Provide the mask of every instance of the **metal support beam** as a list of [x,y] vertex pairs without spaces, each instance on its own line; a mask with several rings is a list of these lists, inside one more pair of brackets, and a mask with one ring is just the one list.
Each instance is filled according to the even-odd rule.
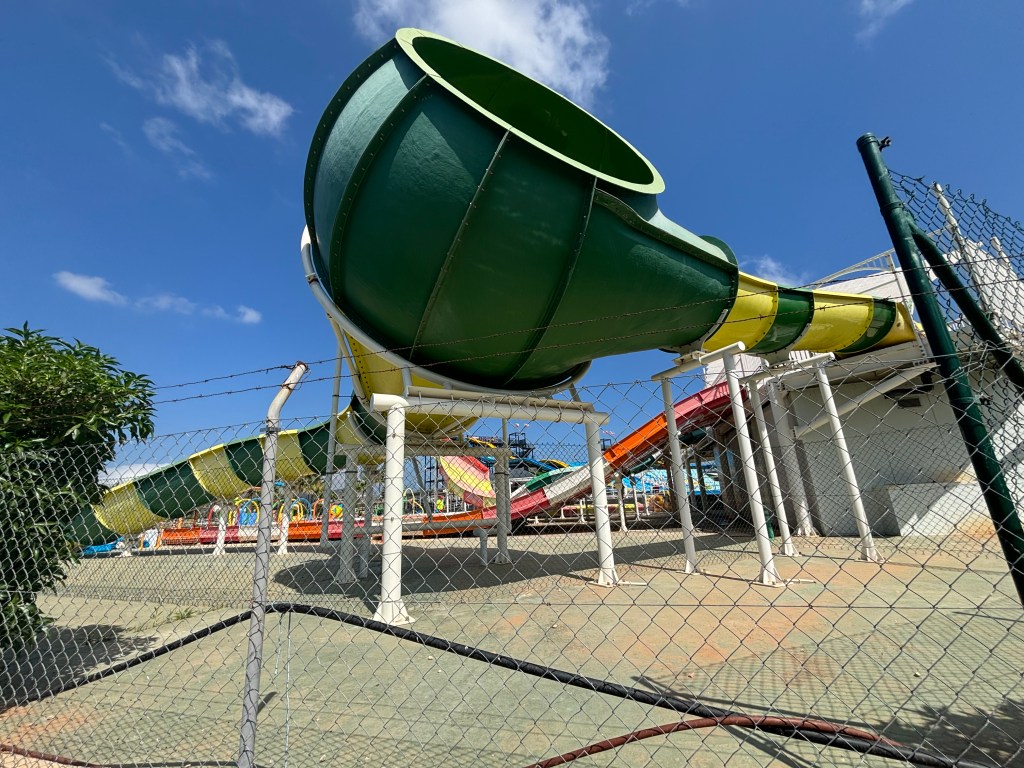
[[363,469],[364,479],[363,497],[364,517],[363,522],[364,534],[357,542],[357,575],[360,580],[368,577],[373,553],[373,544],[371,536],[366,533],[373,525],[373,489],[376,471],[364,465]]
[[800,469],[796,443],[788,412],[784,402],[785,395],[780,391],[775,382],[771,381],[768,386],[768,391],[775,428],[775,433],[779,444],[782,461],[782,466],[790,499],[794,507],[798,536],[814,537],[819,535],[813,524],[803,482],[803,474]]
[[[355,536],[355,521],[357,496],[357,451],[345,448],[344,454],[343,481],[341,501],[342,510],[341,529],[341,536],[338,548],[338,571],[336,575],[337,582],[343,584],[354,582],[357,578]],[[324,515],[330,516],[330,510],[326,508],[326,498]]]
[[761,567],[757,581],[764,585],[775,586],[779,581],[779,576],[774,563],[764,511],[749,432],[734,352],[742,352],[745,348],[741,342],[719,351],[722,357],[735,425],[743,472],[749,498],[749,503]]
[[[934,368],[933,362],[900,371],[878,383],[859,395],[846,401],[843,405],[837,407],[837,416],[842,417],[858,409],[867,403],[916,378],[925,372]],[[809,432],[819,429],[830,421],[828,414],[824,414],[794,430],[794,437],[801,438]]]
[[[605,463],[600,448],[599,427],[608,421],[608,414],[594,411],[592,404],[567,401],[549,401],[556,404],[525,402],[536,398],[510,398],[495,402],[492,396],[468,392],[458,399],[442,396],[427,398],[417,394],[409,399],[392,395],[375,393],[369,398],[371,410],[387,412],[387,435],[385,443],[385,483],[381,562],[381,597],[374,616],[376,620],[389,624],[404,624],[412,621],[402,599],[401,587],[402,565],[401,540],[403,529],[404,460],[406,455],[405,422],[407,413],[428,413],[435,416],[468,416],[559,421],[586,425],[590,473],[594,496],[599,572],[597,583],[603,586],[616,586],[619,582],[614,563],[605,480]],[[371,503],[367,498],[362,541],[368,553],[373,524]],[[510,500],[499,502],[508,510],[499,514],[498,509],[500,491],[496,491],[496,525],[500,531],[503,517],[506,526],[511,524]],[[509,499],[507,475],[508,449],[487,451],[505,462],[505,497]],[[438,453],[426,444],[417,444],[415,450]],[[360,565],[360,576],[366,575],[368,555]],[[486,536],[482,541],[482,558],[486,561]],[[507,443],[507,425],[502,435]],[[443,528],[449,525],[442,522],[434,524]],[[507,539],[504,548],[507,556]]]
[[593,494],[596,533],[598,550],[599,573],[595,583],[600,586],[611,587],[618,585],[619,579],[615,565],[608,508],[603,455],[601,451],[599,424],[592,419],[585,420],[588,456]]
[[[504,450],[496,458],[494,476],[495,501],[497,524],[497,552],[491,561],[495,564],[508,564],[512,562],[508,549],[508,537],[511,531],[511,491],[509,481],[508,420],[502,419],[502,438]],[[482,545],[486,550],[486,534],[482,541]]]
[[673,487],[672,499],[682,531],[685,558],[684,573],[698,573],[699,569],[695,547],[693,521],[687,491],[683,458],[675,415],[670,378],[661,378],[661,385],[667,430],[667,439],[669,447],[670,469]]
[[797,552],[793,543],[787,516],[782,488],[777,471],[774,455],[766,422],[764,418],[762,402],[757,382],[751,382],[748,386],[749,397],[767,474],[781,539],[780,553],[785,556],[795,556]]
[[616,493],[618,501],[618,511],[620,531],[624,533],[628,532],[626,516],[626,502],[624,477],[620,474],[616,474],[614,480],[616,488]]
[[862,501],[860,489],[843,429],[824,364],[819,364],[815,370],[825,410],[831,427],[834,440],[860,539],[860,550],[862,559],[875,562],[880,560],[875,548],[865,509]]
[[215,504],[218,517],[218,524],[216,544],[211,554],[216,555],[224,555],[226,552],[226,532],[227,524],[226,515],[227,513],[225,505],[218,502]]
[[335,468],[337,422],[340,396],[340,385],[344,352],[344,343],[340,331],[335,323],[331,320],[331,326],[338,338],[337,354],[332,389],[330,418],[325,471],[323,479],[324,489],[320,538],[320,548],[326,550],[329,545],[329,529],[330,511],[333,501],[333,480]]
[[407,402],[399,396],[374,394],[374,409],[386,410],[387,420],[384,492],[384,505],[380,600],[374,614],[374,620],[391,625],[405,625],[413,622],[402,599],[402,538],[405,448],[405,426]]

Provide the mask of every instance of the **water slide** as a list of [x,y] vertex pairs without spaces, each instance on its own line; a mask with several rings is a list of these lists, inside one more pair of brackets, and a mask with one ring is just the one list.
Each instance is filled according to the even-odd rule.
[[495,492],[492,485],[488,466],[478,458],[450,456],[438,458],[438,464],[449,488],[453,491],[470,507],[480,507],[495,502]]
[[[655,166],[615,132],[572,102],[499,62],[429,32],[405,28],[355,70],[330,102],[314,133],[304,179],[306,232],[303,251],[310,286],[343,332],[355,392],[351,406],[338,418],[337,439],[346,446],[381,440],[381,423],[366,407],[370,393],[403,393],[408,385],[505,393],[554,393],[581,379],[594,359],[656,348],[682,354],[700,348],[711,351],[741,340],[754,355],[799,350],[853,355],[913,340],[911,319],[904,305],[870,296],[784,287],[740,271],[732,251],[719,238],[695,235],[661,213],[656,195],[666,187]],[[71,535],[84,544],[139,531],[259,481],[261,437],[215,447],[111,489],[101,503],[80,511]],[[283,436],[279,472],[285,480],[323,471],[329,426],[322,425]],[[469,421],[411,414],[407,428],[435,440],[462,435]],[[534,505],[553,503],[578,485],[571,471],[565,477],[516,500],[518,514]],[[609,450],[609,465],[623,457]]]

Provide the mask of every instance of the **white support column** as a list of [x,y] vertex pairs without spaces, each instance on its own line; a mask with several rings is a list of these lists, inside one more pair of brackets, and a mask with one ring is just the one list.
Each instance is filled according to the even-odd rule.
[[[495,501],[497,524],[496,528],[497,542],[497,551],[492,560],[493,564],[508,564],[512,562],[508,549],[508,537],[511,530],[511,509],[509,477],[508,434],[508,419],[502,419],[502,431],[503,451],[497,458],[495,464],[494,479]],[[483,552],[486,553],[486,532],[482,541]]]
[[748,385],[748,392],[761,447],[768,478],[781,539],[780,553],[785,556],[795,556],[797,552],[793,543],[787,517],[783,494],[767,427],[762,408],[762,402],[757,381],[751,381]]
[[615,586],[620,582],[615,566],[610,524],[605,478],[604,461],[600,445],[600,432],[598,423],[593,419],[586,419],[585,426],[591,479],[594,503],[595,525],[598,549],[599,573],[596,581],[597,585],[607,587]]
[[761,566],[758,581],[766,586],[775,586],[779,580],[772,553],[760,490],[742,395],[739,373],[736,368],[736,361],[732,351],[726,351],[722,356],[737,436],[738,447],[749,498],[749,504]]
[[661,385],[667,429],[667,437],[670,454],[670,468],[674,493],[672,495],[675,508],[682,529],[685,559],[684,573],[699,573],[694,538],[694,529],[685,478],[684,464],[675,417],[675,413],[670,380],[666,378],[661,380]]
[[217,503],[215,504],[218,517],[218,523],[216,544],[212,552],[213,555],[224,555],[226,552],[226,526],[227,528],[226,514],[227,514],[225,505]]
[[873,540],[865,509],[863,505],[858,481],[853,467],[851,455],[845,439],[845,435],[835,403],[831,386],[823,364],[815,366],[817,378],[825,409],[828,414],[839,459],[841,465],[860,539],[861,559],[874,562],[880,561]]
[[618,502],[618,512],[620,527],[620,531],[624,533],[628,532],[625,509],[626,505],[625,488],[624,480],[621,474],[616,474],[615,479]]
[[322,550],[329,549],[329,532],[330,510],[333,503],[335,460],[337,450],[336,436],[343,354],[343,341],[339,337],[334,377],[332,386],[331,409],[325,471],[323,480],[324,486],[320,539],[319,543]]
[[804,488],[803,477],[799,464],[793,430],[786,407],[784,395],[779,391],[778,386],[774,381],[769,381],[768,391],[776,434],[780,448],[783,472],[786,478],[789,497],[794,507],[797,526],[797,535],[805,537],[815,537],[819,536],[811,517],[809,505]]
[[634,522],[638,524],[641,520],[640,506],[638,494],[636,474],[631,476],[632,496],[634,507]]
[[697,478],[697,487],[701,500],[702,507],[706,506],[707,488],[706,478],[703,467],[704,461],[701,453],[694,453],[695,462],[695,466]]
[[385,472],[383,533],[380,601],[374,614],[374,620],[391,625],[409,624],[413,622],[402,600],[402,542],[406,407],[408,402],[398,396],[374,394],[373,399],[374,410],[387,409],[387,432],[385,444]]
[[373,525],[373,491],[376,471],[367,466],[363,466],[364,482],[363,497],[364,515],[363,536],[357,541],[357,575],[360,580],[369,576],[373,545],[370,530]]
[[478,539],[479,551],[479,555],[481,562],[484,567],[488,566],[490,563],[488,548],[488,530],[485,528],[475,528],[475,534]]
[[[343,483],[341,499],[342,512],[341,527],[341,536],[338,548],[338,571],[336,575],[337,582],[342,584],[354,582],[357,577],[355,539],[355,510],[357,498],[357,451],[345,448],[344,453],[345,463],[342,471]],[[330,516],[330,509],[325,509],[324,515]]]

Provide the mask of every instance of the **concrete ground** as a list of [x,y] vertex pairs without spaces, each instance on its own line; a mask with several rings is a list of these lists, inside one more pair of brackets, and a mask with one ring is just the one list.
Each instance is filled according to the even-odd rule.
[[[624,584],[610,590],[595,586],[594,534],[582,531],[512,537],[513,565],[481,567],[474,539],[407,540],[403,579],[406,603],[420,632],[564,670],[751,714],[812,716],[878,732],[891,740],[993,765],[1024,765],[1024,621],[1000,554],[989,543],[965,537],[941,541],[878,540],[885,563],[860,562],[849,539],[799,539],[800,557],[775,559],[785,584],[775,588],[753,585],[759,566],[752,541],[710,534],[697,539],[702,573],[684,574],[679,530],[616,532],[617,571]],[[76,566],[59,594],[40,599],[54,623],[44,644],[16,663],[7,657],[0,672],[0,742],[89,762],[171,766],[235,764],[247,626],[245,622],[105,679],[48,698],[41,695],[54,687],[238,613],[250,604],[252,548],[238,547],[222,557],[193,553],[88,560]],[[267,618],[256,763],[262,766],[346,765],[524,765],[598,740],[680,719],[671,712],[525,675],[335,622],[304,616]],[[655,737],[578,761],[581,766],[628,765],[756,766],[893,765],[891,761],[735,728],[719,728]],[[336,558],[307,545],[273,557],[270,599],[326,606],[369,618],[379,590],[379,559],[370,578],[347,586],[333,582]],[[20,765],[25,759],[0,754],[0,765]]]

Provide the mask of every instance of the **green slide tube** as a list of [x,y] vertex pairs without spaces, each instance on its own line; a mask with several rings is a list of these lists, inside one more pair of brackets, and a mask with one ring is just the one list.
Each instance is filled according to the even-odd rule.
[[403,28],[345,81],[325,112],[314,134],[305,175],[305,214],[313,245],[315,270],[334,303],[359,330],[408,362],[467,385],[522,392],[559,385],[594,358],[652,349],[716,348],[740,339],[758,353],[800,348],[804,339],[814,351],[860,352],[879,345],[897,325],[908,325],[893,302],[790,288],[742,274],[724,243],[690,233],[661,214],[655,197],[665,186],[656,168],[619,135],[567,99],[499,62],[427,32]]

